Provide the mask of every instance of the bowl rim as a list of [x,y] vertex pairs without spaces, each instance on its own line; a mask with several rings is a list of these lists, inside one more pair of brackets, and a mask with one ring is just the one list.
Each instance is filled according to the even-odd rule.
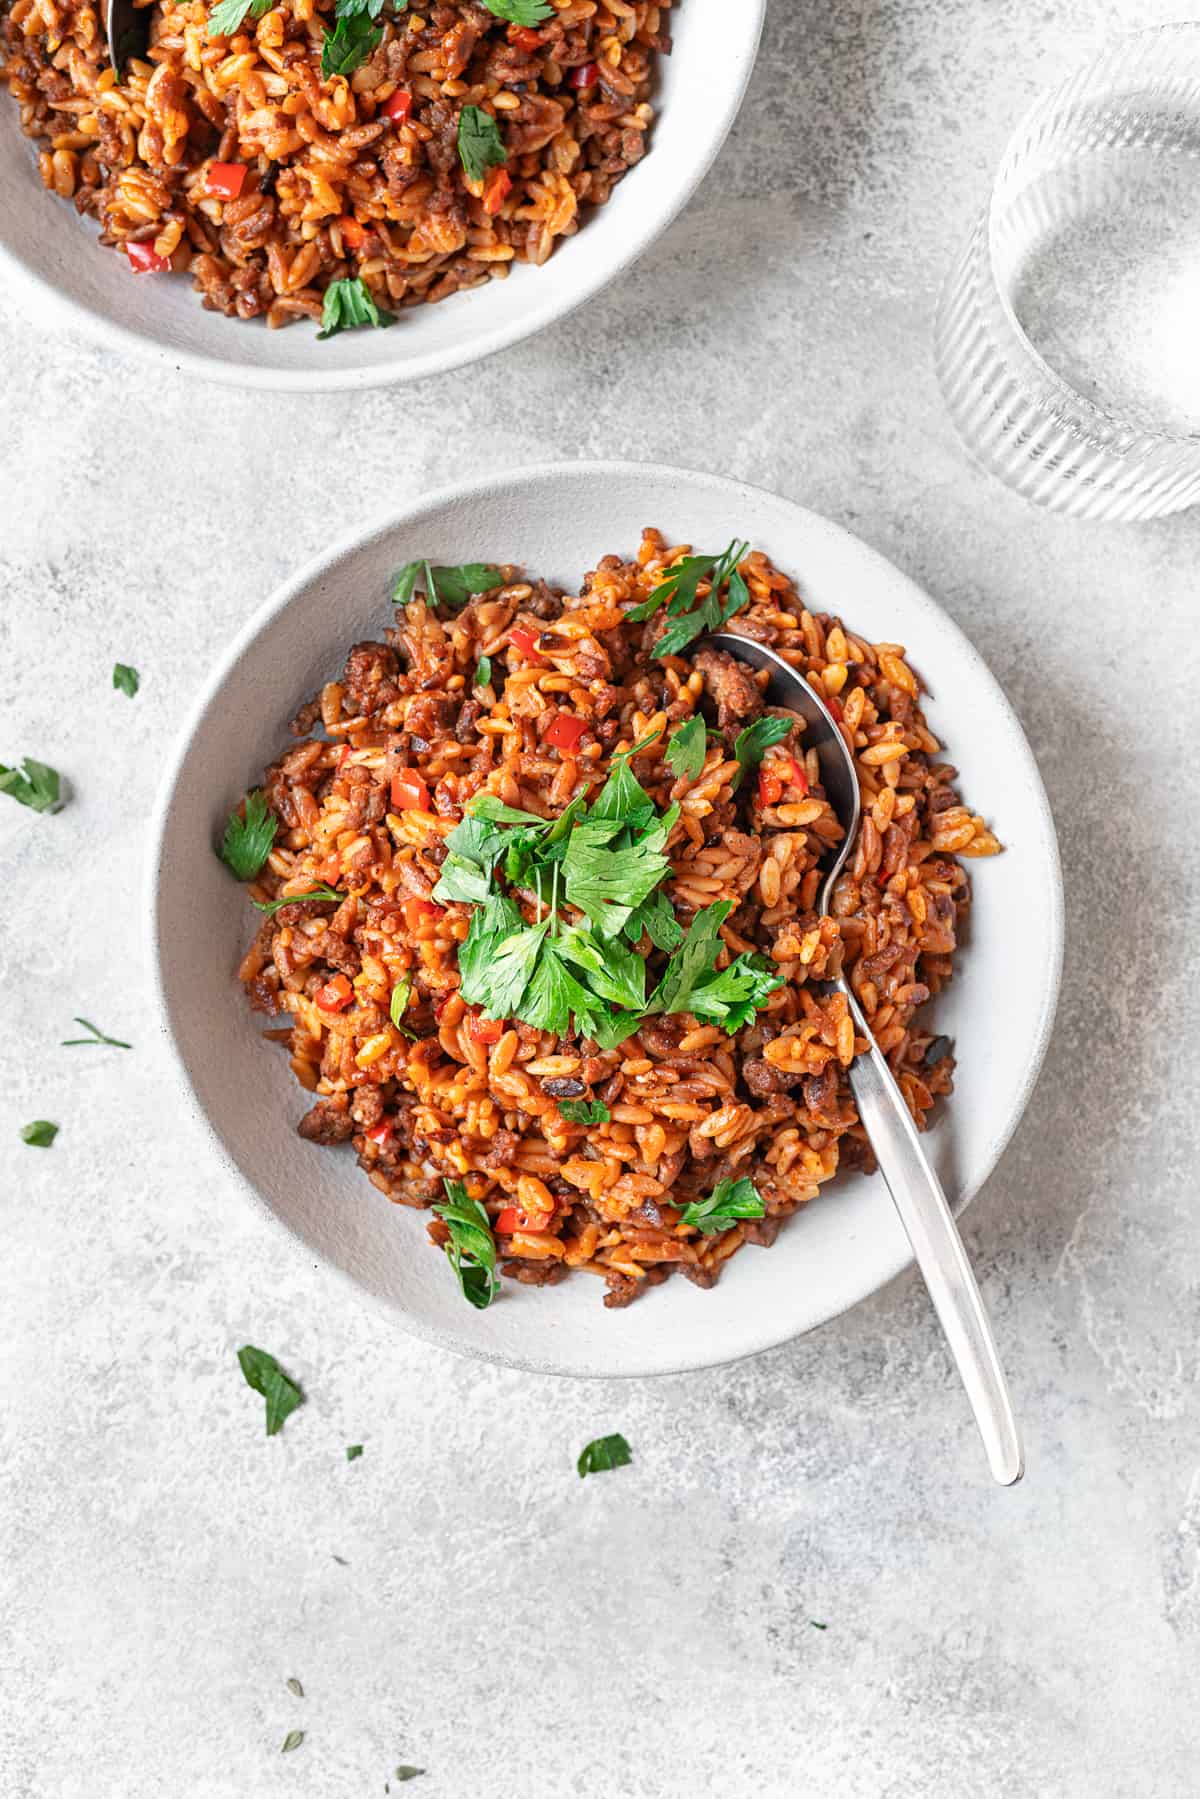
[[[349,369],[277,369],[228,361],[219,355],[160,342],[60,288],[4,237],[0,210],[0,269],[7,267],[29,285],[41,306],[67,326],[77,327],[104,346],[222,385],[268,391],[302,393],[350,391],[405,384],[461,369],[496,354],[566,318],[614,282],[669,228],[698,190],[720,152],[737,117],[757,63],[768,0],[741,0],[742,9],[752,14],[744,58],[733,66],[733,78],[709,110],[714,126],[703,152],[677,184],[664,192],[659,207],[643,207],[614,259],[585,277],[564,298],[553,285],[541,298],[531,281],[532,297],[518,318],[481,330],[465,330],[456,345],[426,351],[407,360]],[[93,252],[98,247],[85,236],[81,241]],[[231,328],[243,322],[224,320]]]
[[156,1029],[168,1045],[178,1089],[223,1166],[294,1254],[314,1257],[362,1302],[376,1309],[410,1336],[471,1360],[566,1378],[631,1379],[695,1372],[744,1360],[791,1342],[836,1320],[915,1266],[911,1250],[889,1259],[880,1275],[817,1322],[780,1333],[778,1324],[764,1324],[755,1341],[730,1353],[714,1344],[713,1352],[643,1368],[562,1368],[531,1354],[466,1342],[435,1324],[416,1318],[365,1285],[316,1247],[302,1241],[237,1164],[203,1105],[174,1032],[164,976],[165,947],[158,914],[165,845],[177,783],[194,739],[230,674],[261,633],[311,585],[332,573],[343,559],[377,538],[394,535],[428,511],[547,479],[603,480],[631,475],[706,485],[725,504],[745,495],[789,508],[800,525],[816,525],[833,539],[841,539],[864,561],[876,564],[882,576],[901,579],[941,631],[952,637],[1029,755],[1030,797],[1045,832],[1048,950],[1034,1040],[1012,1112],[993,1136],[973,1178],[965,1182],[954,1208],[959,1217],[991,1176],[1025,1115],[1051,1040],[1060,991],[1064,956],[1065,904],[1060,851],[1053,816],[1035,757],[1015,709],[967,634],[917,582],[853,532],[793,500],[753,483],[657,462],[611,460],[535,463],[498,473],[471,477],[417,495],[410,501],[341,534],[332,546],[312,557],[274,590],[238,630],[197,693],[166,755],[147,835],[142,894]]

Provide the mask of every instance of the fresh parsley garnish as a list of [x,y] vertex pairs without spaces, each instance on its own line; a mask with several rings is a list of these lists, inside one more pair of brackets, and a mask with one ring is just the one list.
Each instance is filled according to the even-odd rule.
[[325,885],[318,885],[312,889],[299,893],[288,894],[266,902],[251,899],[251,903],[259,910],[269,916],[273,916],[284,907],[314,900],[339,903],[345,899],[346,895]]
[[469,1197],[463,1182],[445,1179],[447,1199],[431,1208],[448,1226],[450,1240],[445,1246],[447,1256],[454,1270],[464,1297],[477,1309],[486,1309],[492,1302],[498,1290],[496,1267],[497,1252],[489,1217],[482,1203]]
[[784,740],[795,727],[796,718],[782,719],[763,715],[739,733],[735,740],[734,754],[740,766],[732,782],[732,789],[736,790],[745,774],[754,770],[762,760],[766,750]]
[[715,962],[722,946],[719,929],[733,908],[732,901],[720,901],[697,914],[683,943],[672,955],[647,1010],[657,1013],[687,1012],[703,1020],[719,1024],[731,1035],[745,1026],[774,990],[785,984],[782,976],[762,957],[750,953],[737,956],[725,970],[716,971]]
[[412,1765],[400,1764],[394,1771],[393,1778],[397,1781],[403,1783],[425,1774],[426,1769]]
[[687,720],[673,736],[666,750],[666,761],[678,779],[696,780],[704,764],[707,747],[707,731],[704,719],[698,714]]
[[473,678],[473,685],[482,687],[490,684],[492,676],[492,666],[490,658],[486,655],[480,657],[477,663]]
[[628,1465],[632,1462],[632,1454],[628,1442],[620,1432],[593,1440],[586,1445],[577,1460],[577,1473],[582,1478],[588,1475]]
[[[333,28],[325,33],[322,50],[321,71],[322,79],[327,81],[337,76],[348,76],[372,54],[382,40],[382,29],[373,23],[375,15],[366,8],[349,13],[339,11]],[[367,316],[340,321],[333,329],[345,328],[347,323],[375,325],[392,322],[392,315],[379,313],[367,293],[370,312]],[[321,337],[330,335],[330,321],[323,310]]]
[[292,1729],[287,1734],[281,1746],[281,1753],[287,1753],[295,1750],[301,1746],[305,1739],[305,1732],[301,1729]]
[[496,120],[479,106],[469,105],[462,109],[459,119],[457,137],[458,151],[463,168],[469,180],[480,182],[489,167],[503,165],[507,157]]
[[36,1147],[50,1147],[59,1131],[58,1125],[47,1120],[36,1120],[23,1127],[20,1133],[22,1141],[28,1145]]
[[80,1039],[62,1040],[62,1046],[74,1046],[99,1044],[131,1050],[132,1045],[124,1041],[111,1038],[86,1019],[76,1016],[75,1021],[86,1029],[91,1035]]
[[611,1112],[606,1105],[599,1101],[559,1100],[558,1106],[560,1113],[565,1120],[576,1123],[589,1124],[608,1122],[611,1118]]
[[827,1629],[828,1627],[826,1623],[810,1619],[809,1622],[812,1627],[823,1631]]
[[243,812],[233,811],[226,825],[219,853],[240,882],[253,880],[263,867],[272,846],[278,825],[277,819],[267,808],[265,796],[261,790],[255,790],[246,796]]
[[[504,584],[501,569],[480,563],[469,563],[448,567],[431,565],[428,561],[419,560],[405,564],[397,576],[392,597],[396,604],[405,604],[413,598],[418,580],[423,580],[423,590],[429,603],[435,606],[442,604],[456,610],[465,605],[473,596],[490,591]],[[476,684],[485,684],[490,677],[490,660],[482,657],[479,668],[487,664],[488,674],[480,680],[477,670]]]
[[[369,326],[383,328],[395,323],[395,315],[379,307],[360,276],[332,281],[325,290],[319,339],[325,339],[343,330]],[[330,54],[330,42],[344,22],[340,20],[334,33],[327,33],[323,56],[323,74],[326,57]],[[378,36],[365,18],[361,21],[373,35]],[[346,21],[347,27],[356,21]]]
[[719,1182],[707,1198],[690,1203],[680,1215],[680,1224],[696,1226],[704,1235],[716,1235],[729,1230],[738,1220],[763,1218],[766,1207],[753,1184],[747,1177],[736,1181],[727,1179]]
[[121,691],[131,698],[135,696],[139,690],[140,680],[138,671],[129,665],[117,663],[113,667],[112,684],[114,689]]
[[238,1361],[246,1383],[266,1400],[265,1422],[267,1436],[278,1434],[288,1416],[304,1402],[304,1396],[299,1386],[284,1373],[274,1356],[253,1346],[247,1345],[238,1350]]
[[533,26],[544,22],[554,17],[554,9],[544,0],[482,0],[483,5],[496,17],[520,26]]
[[[667,570],[647,599],[631,609],[625,616],[634,623],[649,618],[665,604],[670,621],[654,647],[653,654],[658,658],[677,653],[699,636],[720,627],[749,602],[749,590],[737,567],[750,546],[736,539],[719,555],[686,556]],[[698,584],[707,578],[711,589],[703,600],[698,600]],[[727,598],[721,600],[721,588],[727,585]]]
[[61,785],[59,773],[53,767],[27,757],[22,759],[22,771],[0,764],[0,793],[5,793],[22,804],[40,813],[56,811],[61,803]]
[[209,15],[208,34],[210,38],[219,36],[228,37],[235,35],[247,19],[256,20],[264,16],[271,6],[274,0],[220,0]]
[[403,1023],[403,1017],[410,1000],[412,985],[410,977],[404,975],[393,988],[389,1007],[389,1014],[391,1022],[403,1035],[411,1040],[416,1041],[416,1034]]
[[[383,10],[385,0],[336,0],[335,13],[337,18],[349,18],[364,14],[377,21]],[[394,10],[404,10],[407,5],[407,0],[392,0]]]
[[345,1453],[347,1462],[351,1462],[361,1457],[363,1453],[363,1444],[354,1444],[346,1447]]

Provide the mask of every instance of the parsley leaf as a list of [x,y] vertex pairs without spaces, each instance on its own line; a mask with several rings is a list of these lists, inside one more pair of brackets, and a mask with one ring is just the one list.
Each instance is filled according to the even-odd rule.
[[340,902],[346,898],[345,894],[322,884],[304,892],[288,894],[266,902],[251,899],[251,903],[259,910],[269,916],[273,916],[284,907],[312,900]]
[[498,1289],[496,1271],[496,1247],[488,1215],[481,1202],[470,1198],[463,1182],[445,1179],[447,1199],[431,1208],[449,1227],[450,1239],[446,1246],[446,1253],[458,1279],[463,1296],[477,1309],[485,1309],[492,1303]]
[[494,1018],[504,1020],[517,1014],[531,979],[550,921],[548,917],[538,925],[522,928],[503,940],[494,951],[487,970],[488,997],[484,1009]]
[[493,893],[472,915],[467,937],[459,949],[460,992],[467,1004],[486,1004],[490,993],[489,976],[490,967],[501,944],[510,936],[524,927],[524,921],[518,907],[507,896]]
[[137,694],[140,683],[138,671],[129,665],[117,663],[113,667],[112,680],[113,688],[121,691],[131,698]]
[[53,1123],[45,1120],[36,1120],[23,1127],[20,1132],[21,1140],[28,1145],[36,1147],[51,1147],[60,1127]]
[[577,1461],[577,1473],[581,1477],[631,1464],[632,1456],[629,1444],[622,1434],[615,1433],[595,1440],[585,1446]]
[[646,600],[633,607],[625,616],[630,622],[641,622],[650,617],[665,603],[670,602],[671,612],[683,612],[695,604],[697,586],[716,566],[720,558],[716,554],[685,557],[668,569]]
[[440,604],[459,610],[473,596],[490,591],[502,585],[504,578],[501,570],[491,565],[473,563],[451,566],[435,566],[426,561],[419,560],[405,564],[398,573],[393,592],[393,601],[398,604],[405,604],[413,598],[418,580],[423,578],[426,600],[436,606]]
[[267,807],[265,796],[261,790],[253,790],[245,799],[243,811],[234,810],[228,818],[219,853],[239,881],[251,881],[258,875],[271,849],[279,822]]
[[363,1454],[363,1444],[354,1444],[346,1447],[345,1453],[347,1462],[351,1462],[360,1458]]
[[62,1040],[61,1046],[85,1046],[96,1044],[131,1049],[131,1044],[108,1036],[92,1023],[84,1018],[76,1016],[75,1021],[86,1029],[91,1035],[80,1039]]
[[599,943],[587,932],[572,928],[555,941],[560,955],[589,975],[592,992],[615,1004],[640,1011],[645,1005],[645,964],[642,958],[617,940]]
[[485,655],[479,658],[473,677],[473,685],[482,687],[490,684],[492,676],[492,667],[490,658]]
[[247,19],[256,20],[265,15],[274,0],[220,0],[209,15],[208,34],[210,38],[219,36],[230,37],[236,34]]
[[712,970],[721,947],[720,927],[733,909],[732,901],[720,901],[697,913],[679,949],[672,955],[648,1008],[653,1013],[688,1011],[687,1000],[694,986]]
[[483,5],[496,17],[521,26],[530,26],[542,23],[554,16],[554,9],[544,0],[482,0]]
[[[383,10],[384,0],[336,0],[335,13],[338,18],[349,18],[365,13],[371,20],[378,20]],[[407,5],[407,0],[393,0],[394,10],[404,10]]]
[[[658,658],[677,653],[699,636],[717,629],[749,602],[749,591],[737,567],[750,546],[736,538],[718,558],[686,558],[667,574],[662,585],[667,585],[678,568],[685,572],[671,587],[668,609],[671,621],[655,644],[653,654]],[[710,580],[710,592],[703,601],[696,601],[696,588],[705,575]],[[728,582],[728,598],[721,602],[720,590]],[[661,590],[656,588],[650,597],[651,602]],[[698,563],[706,563],[707,567],[696,569]]]
[[503,165],[507,158],[496,120],[480,107],[469,105],[462,109],[458,122],[457,142],[460,159],[468,179],[480,182],[489,167]]
[[[336,76],[347,76],[360,66],[374,51],[382,40],[382,29],[373,23],[374,15],[364,10],[351,13],[339,12],[333,29],[326,31],[322,48],[321,71],[322,79],[327,81]],[[381,319],[368,295],[369,306],[376,316],[356,317],[333,329],[344,328],[345,324],[380,323]],[[330,322],[323,311],[321,338],[330,334]],[[384,314],[381,318],[391,323],[391,315]],[[344,285],[336,282],[330,286]]]
[[786,719],[762,716],[738,734],[734,744],[734,754],[740,765],[731,787],[736,791],[744,775],[758,766],[768,748],[783,741],[795,727],[797,721],[794,717]]
[[39,761],[27,757],[22,759],[23,773],[0,764],[0,793],[6,793],[20,803],[40,813],[56,811],[62,803],[60,776],[55,769]]
[[597,1017],[597,1001],[573,977],[553,942],[546,941],[521,1002],[521,1018],[527,1023],[560,1036],[567,1032],[572,1012],[584,1028]]
[[668,896],[659,889],[632,912],[623,929],[623,934],[631,943],[638,944],[643,934],[648,934],[656,947],[669,953],[678,947],[684,935]]
[[416,1042],[416,1034],[402,1022],[411,997],[412,984],[410,977],[406,975],[399,980],[393,988],[389,1005],[389,1016],[393,1025],[404,1037]]
[[442,865],[439,880],[433,891],[433,899],[442,904],[453,901],[482,905],[490,890],[491,872],[461,855],[449,852]]
[[286,1375],[272,1355],[247,1344],[238,1351],[238,1361],[247,1384],[266,1399],[266,1435],[278,1434],[288,1416],[305,1401],[300,1387]]
[[563,864],[566,900],[583,911],[603,936],[611,938],[622,930],[634,909],[644,902],[670,871],[670,863],[650,834],[624,848],[598,842],[590,820],[578,824],[569,838]]
[[401,1764],[394,1769],[393,1778],[398,1782],[403,1783],[425,1774],[426,1770],[409,1764]]
[[302,1745],[305,1739],[305,1731],[301,1729],[292,1729],[287,1734],[281,1746],[281,1753],[286,1753],[294,1751]]
[[[332,281],[325,290],[319,339],[325,339],[343,330],[366,326],[387,327],[395,322],[395,315],[378,307],[361,276]],[[340,70],[325,71],[325,63],[332,41],[344,22],[340,21],[334,33],[327,33],[322,58],[322,73],[327,79],[329,73],[345,72]],[[379,36],[364,19],[372,36]],[[347,27],[354,22],[346,21]]]
[[740,1219],[756,1219],[765,1216],[765,1205],[753,1184],[747,1177],[736,1181],[727,1179],[719,1182],[707,1198],[690,1203],[680,1215],[679,1223],[696,1226],[705,1236],[726,1232]]
[[666,761],[678,779],[696,780],[704,764],[707,747],[707,729],[703,717],[697,714],[685,722],[671,739],[666,752]]
[[599,1101],[559,1100],[558,1105],[559,1112],[564,1119],[570,1122],[585,1124],[609,1122],[612,1114],[606,1105]]
[[730,1036],[749,1023],[757,1010],[765,1004],[770,994],[784,984],[783,978],[764,957],[742,954],[725,969],[692,988],[687,996],[687,1009],[699,1018],[720,1024]]

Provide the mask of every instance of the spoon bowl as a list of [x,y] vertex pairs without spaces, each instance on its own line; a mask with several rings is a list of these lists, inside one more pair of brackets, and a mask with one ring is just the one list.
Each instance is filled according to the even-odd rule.
[[[1023,1476],[1023,1452],[1010,1397],[986,1310],[944,1191],[923,1148],[910,1112],[884,1055],[880,1051],[847,977],[843,974],[830,984],[845,997],[858,1036],[866,1038],[867,1050],[852,1061],[847,1077],[865,1130],[906,1231],[971,1404],[993,1475],[1000,1484],[1011,1485]],[[818,894],[818,911],[828,913],[835,885],[857,840],[861,819],[861,795],[854,760],[846,735],[812,685],[774,650],[734,632],[719,632],[700,640],[769,675],[765,694],[770,703],[797,713],[805,721],[807,746],[816,750],[824,792],[843,829],[844,836]]]

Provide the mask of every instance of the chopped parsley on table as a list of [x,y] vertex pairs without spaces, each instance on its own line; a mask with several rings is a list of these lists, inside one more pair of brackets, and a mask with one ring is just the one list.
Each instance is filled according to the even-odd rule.
[[89,1021],[77,1015],[74,1021],[85,1029],[90,1034],[83,1038],[63,1040],[61,1046],[87,1046],[95,1044],[131,1049],[132,1045],[127,1042],[110,1037]]
[[112,684],[114,689],[121,691],[131,698],[135,697],[139,689],[140,678],[137,670],[128,665],[117,663],[113,667]]
[[265,1423],[267,1436],[278,1434],[289,1415],[304,1402],[304,1394],[300,1388],[280,1367],[274,1355],[250,1345],[245,1345],[238,1352],[238,1361],[247,1384],[266,1400]]
[[586,1445],[577,1460],[577,1472],[580,1478],[596,1473],[632,1464],[632,1453],[629,1445],[622,1433],[615,1433],[596,1439]]
[[60,775],[53,767],[31,758],[22,758],[21,771],[0,764],[0,791],[36,812],[54,812],[62,805]]
[[58,1124],[45,1120],[35,1120],[22,1128],[20,1134],[22,1141],[29,1146],[40,1147],[51,1147],[59,1130]]

